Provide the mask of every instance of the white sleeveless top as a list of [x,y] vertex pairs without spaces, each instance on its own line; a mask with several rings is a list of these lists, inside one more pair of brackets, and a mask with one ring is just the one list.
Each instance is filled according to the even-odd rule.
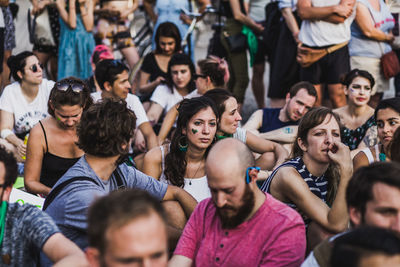
[[[211,195],[210,190],[208,186],[207,178],[208,177],[205,176],[198,178],[184,178],[184,185],[183,189],[190,194],[195,198],[197,202],[199,202],[207,198],[211,197]],[[170,184],[170,183],[166,178],[164,174],[165,166],[165,155],[164,146],[160,146],[161,151],[162,155],[162,172],[160,177],[160,181],[165,183]]]
[[[380,161],[379,156],[379,144],[374,145],[376,146],[370,148],[368,147],[362,149],[361,152],[363,152],[367,158],[369,163],[370,164],[371,164],[376,161]],[[372,154],[371,149],[375,148],[373,149],[375,149],[376,160]]]

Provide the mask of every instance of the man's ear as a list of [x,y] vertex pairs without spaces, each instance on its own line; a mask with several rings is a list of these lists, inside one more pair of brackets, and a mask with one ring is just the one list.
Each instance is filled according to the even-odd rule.
[[350,220],[354,225],[356,227],[360,226],[361,225],[363,220],[362,219],[362,215],[360,211],[354,207],[349,207],[348,210],[349,210],[349,214]]
[[104,81],[104,87],[106,91],[111,92],[112,90],[112,84],[110,82],[106,81],[105,83]]
[[306,152],[307,151],[307,147],[305,143],[301,138],[297,138],[297,142],[300,148],[303,152]]
[[88,260],[89,264],[89,266],[94,267],[99,267],[101,266],[100,261],[100,253],[97,248],[89,247],[85,250],[86,259]]
[[256,182],[258,177],[259,169],[258,169],[252,168],[254,169],[249,170],[250,183],[254,183]]

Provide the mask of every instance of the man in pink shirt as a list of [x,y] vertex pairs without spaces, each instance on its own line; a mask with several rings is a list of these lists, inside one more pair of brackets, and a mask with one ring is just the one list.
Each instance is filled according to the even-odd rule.
[[246,145],[239,141],[231,138],[227,138],[218,142],[210,151],[206,161],[206,171],[212,198],[202,201],[196,208],[186,225],[169,266],[300,266],[304,258],[306,248],[305,227],[303,221],[298,213],[286,205],[273,198],[271,195],[263,193],[257,186],[256,182],[259,169],[255,167],[254,157]]

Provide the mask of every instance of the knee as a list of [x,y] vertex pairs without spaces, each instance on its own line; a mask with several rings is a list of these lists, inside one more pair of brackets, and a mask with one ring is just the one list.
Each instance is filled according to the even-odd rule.
[[264,170],[272,170],[272,169],[275,165],[276,161],[275,154],[272,152],[265,152],[267,153],[263,153],[256,161],[257,166]]

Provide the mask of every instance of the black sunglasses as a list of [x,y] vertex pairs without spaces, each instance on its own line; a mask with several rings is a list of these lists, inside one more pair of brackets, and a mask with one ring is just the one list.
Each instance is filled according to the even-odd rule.
[[79,93],[83,91],[85,86],[85,85],[74,80],[62,80],[64,81],[57,82],[56,85],[57,90],[64,91],[64,92],[68,90],[69,88],[75,93]]
[[196,79],[201,78],[206,79],[207,77],[207,75],[199,74],[194,74],[193,77],[194,80],[198,80]]
[[37,63],[35,64],[30,66],[29,69],[34,73],[38,72],[38,67],[39,67],[43,70],[44,67],[43,66],[41,63]]

